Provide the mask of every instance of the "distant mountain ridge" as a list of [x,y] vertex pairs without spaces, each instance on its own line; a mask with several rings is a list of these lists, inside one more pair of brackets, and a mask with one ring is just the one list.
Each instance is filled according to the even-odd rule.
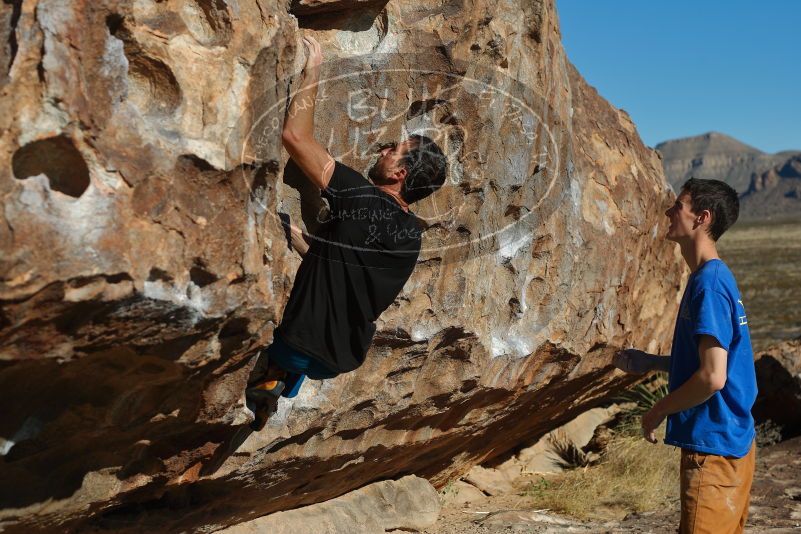
[[655,148],[662,155],[665,174],[668,181],[677,192],[689,177],[723,180],[741,194],[741,217],[746,218],[771,218],[797,215],[801,218],[801,193],[793,193],[801,191],[801,174],[796,175],[795,170],[801,163],[801,151],[785,151],[772,154],[765,153],[736,139],[718,132],[709,132],[702,135],[666,141],[658,144]]
[[758,219],[767,219],[795,215],[801,216],[801,155],[794,155],[783,163],[772,168],[759,175],[754,175],[749,188],[741,197],[741,212],[745,218]]

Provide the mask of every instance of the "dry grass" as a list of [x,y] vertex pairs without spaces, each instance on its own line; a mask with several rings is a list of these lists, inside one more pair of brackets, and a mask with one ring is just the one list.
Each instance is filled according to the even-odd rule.
[[[618,428],[599,464],[585,468],[568,471],[549,480],[541,479],[530,486],[525,495],[533,500],[533,506],[561,512],[580,518],[599,518],[599,507],[621,512],[645,512],[668,504],[678,498],[679,449],[661,444],[655,445],[644,440],[633,425],[622,428]],[[663,424],[659,433],[665,433]]]

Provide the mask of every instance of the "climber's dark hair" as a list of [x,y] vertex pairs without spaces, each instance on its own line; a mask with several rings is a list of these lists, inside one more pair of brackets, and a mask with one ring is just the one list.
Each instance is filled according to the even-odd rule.
[[413,134],[408,138],[417,142],[404,156],[402,162],[407,171],[407,175],[401,190],[401,195],[406,203],[411,204],[429,196],[443,185],[447,172],[447,160],[439,146],[430,138],[423,135]]
[[739,212],[739,200],[737,192],[729,185],[724,182],[718,180],[689,178],[682,187],[682,191],[690,194],[691,208],[694,213],[699,213],[708,209],[712,215],[712,221],[709,227],[708,234],[716,242],[724,232],[736,222]]

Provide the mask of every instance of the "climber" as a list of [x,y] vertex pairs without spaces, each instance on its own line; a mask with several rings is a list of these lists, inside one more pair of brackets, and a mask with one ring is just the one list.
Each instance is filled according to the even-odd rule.
[[640,374],[653,370],[669,371],[669,394],[657,402],[642,418],[642,429],[646,440],[656,444],[655,429],[667,418],[665,443],[681,448],[680,480],[681,484],[681,515],[679,533],[727,533],[742,532],[747,518],[755,461],[755,430],[751,410],[757,394],[754,363],[746,313],[733,274],[717,254],[716,241],[737,219],[739,208],[738,194],[722,181],[690,179],[684,185],[673,206],[666,211],[670,224],[666,238],[679,244],[682,255],[691,271],[679,308],[670,356],[657,356],[629,348],[616,354],[613,360],[614,365],[627,372]]
[[447,168],[446,158],[436,143],[426,136],[412,135],[400,142],[387,144],[380,149],[377,161],[368,171],[369,182],[362,174],[334,159],[314,137],[314,111],[322,59],[321,45],[312,37],[303,37],[308,53],[299,92],[291,100],[282,133],[283,144],[292,159],[308,179],[318,187],[330,206],[330,215],[310,241],[310,246],[303,256],[280,325],[276,328],[272,344],[261,352],[247,382],[246,399],[256,417],[250,427],[259,431],[276,408],[278,396],[291,397],[296,395],[305,376],[314,379],[326,379],[354,370],[362,364],[376,328],[374,322],[395,299],[414,269],[421,247],[422,224],[409,209],[409,205],[428,196],[444,184]]

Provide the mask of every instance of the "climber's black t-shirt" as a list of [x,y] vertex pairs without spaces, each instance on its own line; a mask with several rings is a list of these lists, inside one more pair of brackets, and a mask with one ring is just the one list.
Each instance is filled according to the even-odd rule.
[[362,365],[376,328],[374,322],[394,300],[413,271],[420,251],[422,227],[413,213],[404,212],[393,197],[381,191],[358,172],[337,161],[331,180],[322,195],[330,204],[330,216],[313,237],[311,245],[300,266],[277,333],[288,345],[320,362],[335,372],[343,374]]

